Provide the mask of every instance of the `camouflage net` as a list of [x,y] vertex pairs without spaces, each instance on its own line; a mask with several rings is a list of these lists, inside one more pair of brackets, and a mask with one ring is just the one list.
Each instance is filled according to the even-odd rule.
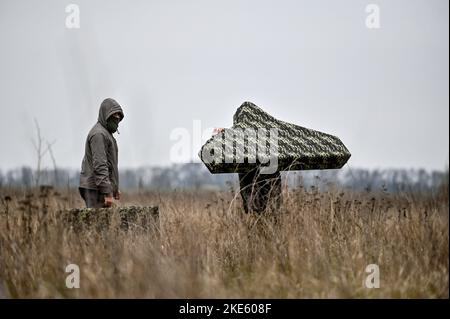
[[94,229],[98,231],[111,228],[118,227],[123,230],[139,230],[146,231],[159,229],[159,210],[158,206],[146,206],[142,207],[134,206],[130,206],[126,207],[100,208],[93,208],[73,209],[61,211],[62,217],[64,222],[75,231],[90,229]]
[[[244,102],[237,110],[233,118],[233,126],[210,138],[201,148],[199,156],[211,173],[245,173],[260,166],[264,166],[270,155],[276,156],[278,163],[278,171],[324,169],[335,169],[340,168],[347,162],[351,155],[348,150],[338,137],[278,120],[251,102]],[[259,133],[261,129],[267,130],[267,141],[257,152],[257,156],[249,151],[251,144],[252,148],[256,145],[260,148],[256,135],[246,135],[245,129]],[[226,157],[240,159],[240,161],[226,162]],[[272,154],[269,145],[277,145],[277,150]],[[268,133],[274,128],[279,136],[275,137]],[[219,148],[223,153],[213,155]],[[210,162],[211,155],[217,160]],[[242,132],[246,138],[235,138],[242,136]]]
[[[352,155],[338,137],[278,120],[251,102],[244,102],[237,110],[233,117],[233,126],[220,132],[209,139],[201,148],[199,156],[212,174],[221,173],[239,173],[240,191],[243,200],[245,212],[251,212],[263,213],[270,205],[279,209],[281,202],[281,178],[280,171],[323,169],[334,169],[341,168]],[[271,166],[270,174],[265,174],[261,168]]]

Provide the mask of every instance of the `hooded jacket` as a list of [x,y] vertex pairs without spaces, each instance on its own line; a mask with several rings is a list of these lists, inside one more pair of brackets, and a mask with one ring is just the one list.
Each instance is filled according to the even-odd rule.
[[114,99],[108,98],[101,103],[99,112],[98,121],[92,128],[88,134],[85,145],[85,154],[82,163],[80,177],[80,188],[96,190],[103,194],[114,195],[118,192],[119,186],[118,161],[118,149],[116,141],[112,134],[107,130],[107,121],[109,117],[115,113],[119,112],[123,120],[124,114],[122,108]]

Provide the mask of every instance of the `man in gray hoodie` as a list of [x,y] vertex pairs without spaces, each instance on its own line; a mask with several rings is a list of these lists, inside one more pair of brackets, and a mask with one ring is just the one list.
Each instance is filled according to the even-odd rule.
[[120,200],[118,165],[118,149],[116,141],[113,135],[117,130],[120,121],[124,118],[124,114],[120,105],[114,99],[108,98],[101,103],[99,112],[98,121],[92,128],[87,137],[85,145],[85,154],[83,160],[81,169],[79,191],[88,208],[94,208],[109,207],[113,205],[115,199]]

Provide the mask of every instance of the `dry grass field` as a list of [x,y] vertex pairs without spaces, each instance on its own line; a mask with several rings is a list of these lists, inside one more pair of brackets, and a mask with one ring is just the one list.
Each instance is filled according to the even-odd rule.
[[[233,192],[166,192],[125,193],[120,205],[160,205],[160,227],[147,232],[137,229],[125,231],[113,223],[103,230],[87,229],[76,232],[62,221],[60,210],[83,206],[76,191],[41,189],[23,191],[0,188],[0,297],[16,298],[256,298],[449,298],[449,223],[448,188],[444,187],[438,194],[430,195],[408,193],[392,194],[385,192],[359,192],[337,189],[321,192],[314,189],[283,190],[283,208],[274,216],[243,215],[240,198]],[[66,275],[65,268],[70,263],[78,264],[81,272],[79,289],[68,289],[65,284]],[[364,284],[367,274],[364,269],[370,264],[378,264],[380,271],[380,288],[368,289]]]

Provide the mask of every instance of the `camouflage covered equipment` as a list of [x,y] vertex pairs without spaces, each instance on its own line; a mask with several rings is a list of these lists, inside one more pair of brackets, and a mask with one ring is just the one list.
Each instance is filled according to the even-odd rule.
[[[267,166],[272,155],[277,161],[277,171],[324,169],[337,169],[342,167],[352,155],[338,137],[278,120],[251,102],[244,102],[237,110],[233,117],[233,126],[211,137],[201,148],[199,155],[211,173],[245,173],[257,167]],[[275,144],[277,148],[270,148]],[[230,156],[234,159],[229,161]],[[251,133],[253,130],[257,134]],[[254,151],[256,145],[256,154]]]
[[155,230],[159,228],[159,206],[126,206],[124,207],[100,208],[89,208],[62,210],[59,214],[64,222],[75,231],[94,229],[98,231],[105,230],[117,226],[123,230],[127,230],[131,229],[143,231]]

